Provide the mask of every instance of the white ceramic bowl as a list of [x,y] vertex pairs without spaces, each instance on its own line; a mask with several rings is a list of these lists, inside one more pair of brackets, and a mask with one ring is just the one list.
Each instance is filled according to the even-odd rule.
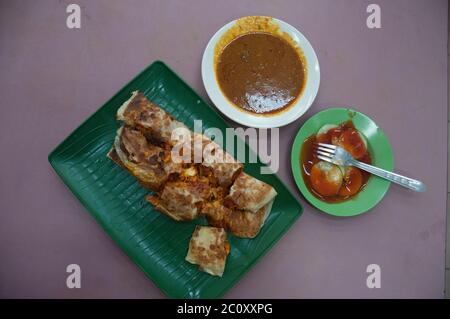
[[270,116],[258,115],[254,115],[248,112],[238,110],[223,94],[217,82],[215,74],[214,57],[215,47],[221,38],[236,22],[236,20],[230,22],[217,31],[210,40],[204,52],[202,60],[202,77],[205,88],[209,97],[219,110],[228,117],[236,122],[249,127],[266,128],[280,127],[288,124],[296,120],[307,111],[313,102],[318,92],[320,81],[320,71],[318,59],[309,41],[295,28],[287,23],[277,19],[273,18],[273,21],[279,25],[281,31],[287,33],[297,44],[303,52],[306,59],[307,67],[307,81],[302,93],[295,103],[285,111]]

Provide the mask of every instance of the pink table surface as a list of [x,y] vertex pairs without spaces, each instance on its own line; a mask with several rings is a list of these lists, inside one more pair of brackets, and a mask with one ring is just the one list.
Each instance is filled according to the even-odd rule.
[[[129,259],[97,224],[55,174],[47,161],[47,155],[55,146],[135,75],[157,58],[163,60],[184,78],[201,96],[206,97],[200,74],[200,62],[204,48],[215,31],[230,20],[247,15],[271,15],[294,25],[310,40],[319,58],[321,69],[321,85],[317,99],[304,117],[281,129],[280,153],[282,157],[279,175],[304,206],[304,213],[287,234],[225,297],[252,297],[298,298],[309,297],[443,297],[447,166],[447,1],[376,1],[382,8],[382,29],[372,31],[366,27],[366,6],[373,1],[285,1],[263,0],[212,1],[208,0],[184,1],[76,1],[82,8],[82,27],[78,31],[66,28],[66,6],[73,1],[0,1],[0,153],[0,297],[129,297],[160,298],[164,295]],[[290,169],[289,155],[294,136],[305,120],[318,111],[333,106],[351,106],[371,116],[386,133],[393,147],[397,172],[421,178],[428,186],[428,192],[420,195],[393,186],[381,203],[367,214],[352,218],[335,218],[319,212],[305,201],[295,186]],[[66,286],[66,266],[72,263],[80,264],[82,271],[82,288],[69,290]],[[366,266],[373,263],[380,264],[382,272],[380,289],[368,289],[366,285]]]

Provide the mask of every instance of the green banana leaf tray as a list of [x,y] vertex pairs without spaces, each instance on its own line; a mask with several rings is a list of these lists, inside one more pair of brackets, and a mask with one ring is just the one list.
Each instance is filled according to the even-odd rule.
[[[138,75],[82,124],[48,155],[48,159],[53,168],[68,187],[103,228],[151,280],[170,298],[217,298],[223,296],[281,237],[302,213],[302,207],[292,194],[283,184],[275,174],[260,174],[261,162],[245,164],[245,171],[259,179],[271,184],[278,193],[272,211],[258,236],[253,239],[240,239],[229,234],[228,238],[231,246],[223,278],[210,276],[184,260],[188,249],[189,241],[196,224],[206,224],[204,219],[188,222],[176,222],[157,212],[143,197],[150,192],[145,189],[129,174],[106,157],[114,139],[116,131],[120,125],[115,118],[116,111],[122,103],[128,99],[132,91],[139,90],[152,100],[193,130],[194,120],[202,120],[203,128],[219,128],[225,136],[225,130],[228,126],[221,116],[198,96],[186,83],[162,62],[156,61]],[[235,144],[243,143],[247,154],[252,150],[239,138]]]

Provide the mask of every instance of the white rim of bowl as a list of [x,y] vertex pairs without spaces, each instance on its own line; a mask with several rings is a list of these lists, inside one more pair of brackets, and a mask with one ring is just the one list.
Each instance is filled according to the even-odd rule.
[[305,36],[293,26],[279,19],[272,18],[274,22],[278,24],[282,32],[286,32],[297,44],[303,52],[307,63],[307,81],[302,93],[295,103],[286,110],[278,114],[269,116],[259,115],[253,115],[249,112],[241,111],[228,100],[222,92],[216,80],[214,62],[214,51],[218,42],[225,32],[229,30],[238,20],[231,21],[218,30],[209,41],[206,47],[203,55],[201,68],[202,78],[207,94],[211,100],[222,113],[232,120],[240,124],[251,127],[262,128],[271,128],[284,126],[291,123],[296,120],[306,112],[311,106],[317,95],[320,83],[320,69],[318,60],[315,51]]

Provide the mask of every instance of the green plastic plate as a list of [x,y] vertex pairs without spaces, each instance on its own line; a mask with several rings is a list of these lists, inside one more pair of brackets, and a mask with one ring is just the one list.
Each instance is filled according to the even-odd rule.
[[351,109],[343,108],[330,108],[316,114],[306,121],[297,134],[292,148],[291,157],[291,165],[294,178],[298,187],[306,199],[317,208],[326,213],[337,216],[352,216],[364,213],[372,208],[384,197],[390,186],[390,182],[375,176],[370,177],[366,186],[354,197],[346,201],[339,203],[327,203],[322,201],[313,195],[304,183],[300,165],[300,153],[303,142],[308,137],[316,133],[324,124],[340,124],[347,121],[351,118],[355,126],[367,139],[369,150],[372,156],[372,164],[379,167],[393,172],[394,163],[392,149],[387,137],[372,119],[360,112]]
[[[196,223],[206,224],[204,220],[182,223],[178,223],[155,211],[151,205],[143,199],[148,192],[131,175],[106,158],[119,124],[115,119],[116,111],[121,104],[128,99],[132,90],[141,90],[145,95],[192,129],[195,120],[202,120],[204,129],[215,127],[221,129],[224,135],[227,123],[209,106],[182,80],[163,63],[158,61],[152,64],[122,89],[62,142],[49,156],[49,161],[59,176],[103,228],[113,239],[144,272],[166,295],[173,298],[219,298],[229,289],[275,244],[302,213],[302,207],[291,193],[282,183],[275,174],[267,175],[260,175],[261,162],[246,164],[244,171],[272,185],[278,193],[272,211],[260,233],[255,239],[240,239],[229,235],[231,250],[223,277],[210,276],[184,260],[188,249],[188,244]],[[248,155],[249,148],[245,146]]]

